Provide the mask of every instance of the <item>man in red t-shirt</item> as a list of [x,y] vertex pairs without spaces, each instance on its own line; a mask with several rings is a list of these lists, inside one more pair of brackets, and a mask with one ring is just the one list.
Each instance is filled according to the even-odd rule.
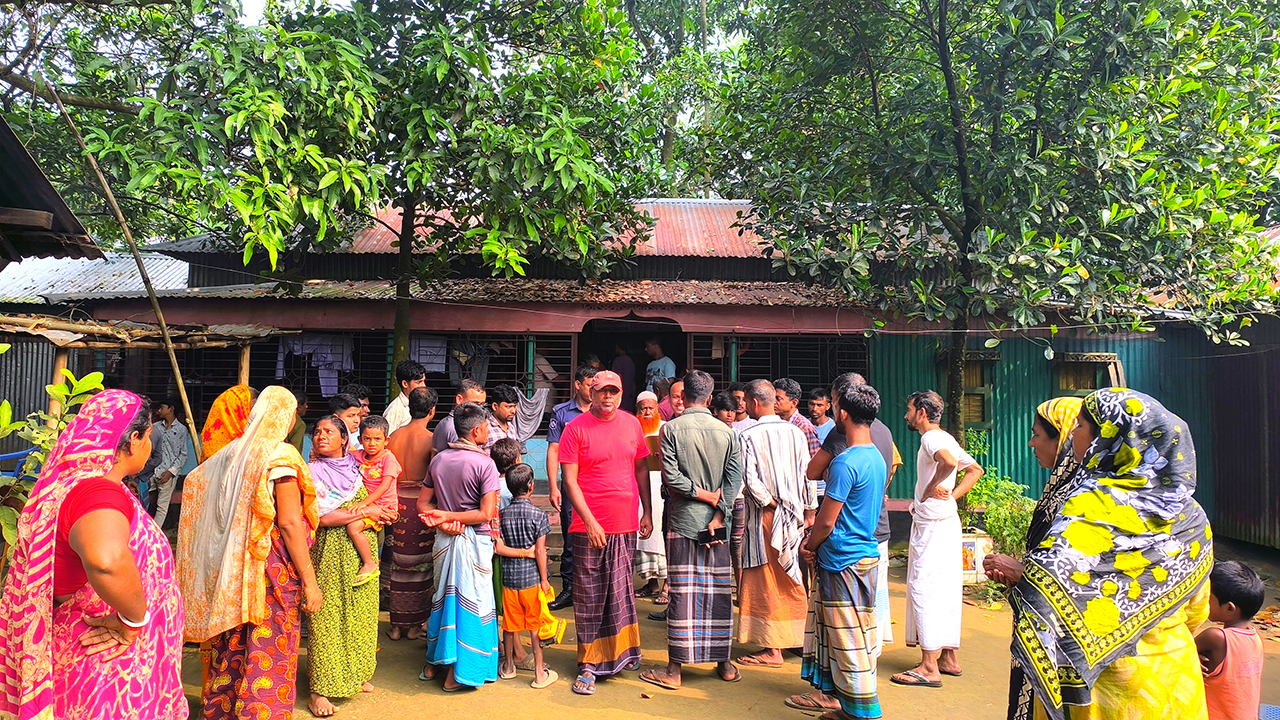
[[638,670],[640,659],[640,635],[635,608],[632,565],[638,534],[647,539],[652,531],[648,464],[649,449],[637,417],[617,409],[622,395],[622,379],[613,371],[601,371],[592,378],[591,409],[568,423],[560,439],[559,454],[565,494],[575,510],[569,532],[574,555],[573,597],[580,672],[572,687],[576,694],[594,695],[596,677],[613,675],[622,670]]

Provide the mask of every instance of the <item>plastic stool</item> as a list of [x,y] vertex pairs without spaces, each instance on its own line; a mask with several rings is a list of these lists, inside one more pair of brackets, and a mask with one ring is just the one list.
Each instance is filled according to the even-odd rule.
[[1264,704],[1260,706],[1259,715],[1259,720],[1280,720],[1280,706],[1268,705]]

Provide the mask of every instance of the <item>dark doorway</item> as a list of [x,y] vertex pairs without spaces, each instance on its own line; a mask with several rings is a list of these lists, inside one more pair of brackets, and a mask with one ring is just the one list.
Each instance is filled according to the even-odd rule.
[[635,387],[630,398],[624,398],[624,409],[631,411],[635,393],[644,390],[645,369],[652,358],[646,353],[645,344],[650,338],[658,340],[665,356],[670,357],[676,365],[677,377],[688,369],[687,336],[676,321],[665,318],[650,318],[637,316],[633,313],[623,318],[599,318],[586,323],[579,337],[578,349],[580,362],[585,361],[590,354],[600,358],[603,367],[610,368],[618,356],[616,348],[621,347],[635,366]]

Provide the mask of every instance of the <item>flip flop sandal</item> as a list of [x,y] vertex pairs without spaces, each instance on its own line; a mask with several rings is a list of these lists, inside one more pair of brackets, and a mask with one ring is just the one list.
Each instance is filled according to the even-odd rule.
[[[535,660],[532,652],[530,652],[525,659],[516,665],[517,669],[520,670],[533,671],[535,668]],[[513,673],[512,677],[514,677]]]
[[502,665],[500,664],[498,677],[502,680],[508,680],[513,679],[517,676],[517,672],[514,670],[507,672],[502,669]]
[[668,605],[670,601],[668,592],[661,592],[653,599],[652,603],[659,606]]
[[759,657],[751,655],[746,655],[738,658],[735,662],[740,666],[755,667],[778,668],[783,667],[783,663],[771,663],[763,661]]
[[737,668],[736,666],[733,666],[733,674],[731,679],[726,677],[717,670],[717,676],[723,681],[729,683],[738,683],[742,678],[741,672]]
[[352,587],[360,587],[379,577],[381,571],[377,570],[371,571],[373,572],[362,574],[358,574],[352,582]]
[[530,686],[535,689],[543,689],[553,684],[559,680],[559,676],[555,671],[548,668],[546,671],[547,675],[546,679],[540,684],[536,679],[531,682]]
[[[809,712],[826,712],[834,709],[819,705],[810,692],[805,694],[788,697],[783,701],[786,706],[791,708]],[[803,699],[800,701],[793,700],[793,697],[797,697]]]
[[635,591],[635,598],[646,598],[650,597],[654,595],[654,591],[646,586]]
[[953,677],[961,677],[963,674],[963,670],[955,672],[951,672],[940,669],[940,674]]
[[[595,677],[589,673],[584,673],[578,675],[571,687],[572,691],[576,694],[587,696],[594,695],[596,691],[595,682]],[[578,689],[581,684],[582,690]]]
[[429,682],[434,680],[435,676],[429,677],[426,675],[426,671],[427,665],[424,665],[418,677],[418,680],[424,682]]
[[898,679],[898,675],[891,676],[890,681],[897,685],[910,687],[917,686],[935,688],[941,688],[943,684],[939,681],[931,681],[916,671],[911,670],[900,673],[900,675],[911,678],[915,681],[909,682],[903,681]]
[[443,686],[442,690],[447,693],[456,693],[466,691],[475,691],[477,688],[466,685],[459,685],[454,687]]
[[627,671],[637,671],[640,667],[640,659],[634,659],[622,667],[622,670]]
[[647,670],[639,675],[639,679],[647,683],[669,690],[679,690],[680,686],[671,684],[662,680],[656,676],[655,671],[651,670]]

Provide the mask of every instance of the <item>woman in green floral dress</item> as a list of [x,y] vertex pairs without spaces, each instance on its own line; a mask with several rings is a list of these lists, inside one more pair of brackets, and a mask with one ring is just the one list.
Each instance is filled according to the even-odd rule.
[[[384,511],[373,505],[355,512],[354,506],[366,496],[357,462],[346,452],[348,437],[344,422],[333,416],[318,421],[312,434],[314,459],[310,464],[321,511],[320,525],[311,553],[317,580],[325,601],[320,611],[310,616],[308,653],[310,686],[309,710],[317,717],[329,717],[337,711],[329,698],[346,698],[374,690],[371,682],[376,666],[379,590],[376,582],[353,587],[361,562],[345,526],[358,519],[369,518],[388,524],[393,519],[380,516]],[[376,547],[376,532],[368,530],[363,534],[372,547]]]

